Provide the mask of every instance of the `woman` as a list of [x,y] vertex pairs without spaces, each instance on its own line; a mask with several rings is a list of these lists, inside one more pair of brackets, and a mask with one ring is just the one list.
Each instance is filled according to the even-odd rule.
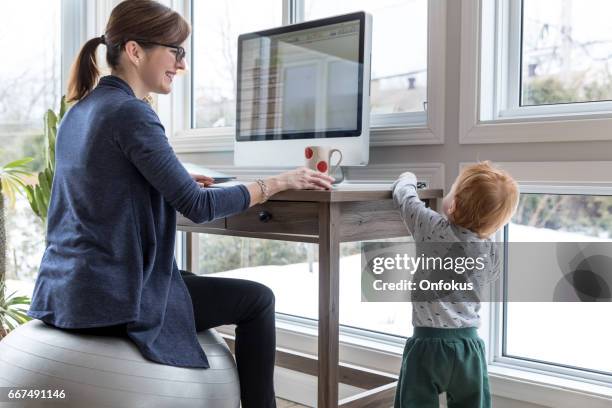
[[[62,329],[101,334],[125,334],[132,339],[146,358],[164,364],[186,367],[209,368],[207,359],[197,340],[196,332],[224,324],[236,324],[236,355],[243,407],[275,407],[273,374],[275,349],[274,296],[270,289],[258,283],[245,280],[204,277],[178,270],[174,257],[176,210],[197,224],[238,213],[284,189],[329,189],[333,178],[302,168],[252,183],[223,189],[202,189],[213,181],[208,177],[188,174],[174,154],[157,115],[143,99],[151,92],[166,94],[171,92],[174,74],[186,67],[183,45],[190,34],[189,24],[177,13],[153,0],[131,0],[120,3],[112,12],[103,36],[89,40],[83,47],[73,67],[69,83],[68,99],[77,102],[64,117],[58,131],[56,149],[56,167],[48,216],[47,234],[48,244],[42,260],[28,315]],[[113,71],[98,81],[95,52],[100,44],[106,45],[106,60]]]

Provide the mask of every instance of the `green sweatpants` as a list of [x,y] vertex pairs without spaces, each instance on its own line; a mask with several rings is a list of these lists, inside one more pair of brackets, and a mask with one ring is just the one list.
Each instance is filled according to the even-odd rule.
[[439,408],[439,394],[446,391],[448,408],[491,408],[484,342],[479,338],[475,328],[446,329],[423,327],[415,327],[413,336],[407,340],[403,355],[402,364],[395,397],[394,408]]

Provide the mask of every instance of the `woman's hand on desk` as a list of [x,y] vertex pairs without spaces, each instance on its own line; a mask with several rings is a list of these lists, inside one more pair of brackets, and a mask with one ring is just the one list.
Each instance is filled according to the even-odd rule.
[[285,185],[285,189],[299,189],[297,190],[308,189],[321,190],[332,189],[332,184],[334,178],[325,174],[313,170],[305,167],[301,167],[294,170],[283,173],[277,176]]
[[[335,179],[330,176],[314,171],[305,167],[301,167],[296,169],[273,176],[263,180],[267,188],[267,195],[271,196],[279,192],[290,189],[305,190],[303,189],[320,190],[325,190],[332,189],[332,183]],[[252,183],[247,186],[251,195],[251,206],[264,201],[264,193],[261,186],[256,183]]]
[[189,173],[192,178],[201,186],[199,187],[205,187],[209,186],[214,183],[214,179],[210,177],[202,175]]

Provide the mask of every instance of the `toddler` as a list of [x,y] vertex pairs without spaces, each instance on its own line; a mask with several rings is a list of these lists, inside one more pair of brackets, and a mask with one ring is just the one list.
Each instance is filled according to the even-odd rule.
[[[439,408],[439,393],[446,392],[448,408],[487,408],[491,406],[484,343],[477,333],[480,322],[480,290],[496,278],[499,270],[499,256],[492,252],[482,255],[490,257],[491,262],[487,271],[471,275],[476,284],[468,302],[465,296],[447,297],[423,301],[412,298],[414,334],[406,341],[395,399],[395,408]],[[470,256],[476,255],[474,249],[491,248],[491,236],[509,221],[516,209],[519,196],[518,185],[508,173],[493,166],[488,160],[464,168],[453,184],[449,193],[442,201],[442,215],[426,207],[417,194],[417,180],[413,173],[404,172],[393,185],[393,200],[416,243],[425,242],[469,243]]]

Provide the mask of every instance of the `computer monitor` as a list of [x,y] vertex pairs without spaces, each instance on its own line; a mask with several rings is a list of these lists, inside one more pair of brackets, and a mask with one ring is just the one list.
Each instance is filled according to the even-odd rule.
[[298,166],[304,164],[304,148],[309,145],[331,146],[341,150],[343,157],[342,165],[367,165],[369,157],[370,73],[372,17],[364,12],[357,12],[240,35],[238,40],[237,94],[236,129],[234,157],[236,166]]

